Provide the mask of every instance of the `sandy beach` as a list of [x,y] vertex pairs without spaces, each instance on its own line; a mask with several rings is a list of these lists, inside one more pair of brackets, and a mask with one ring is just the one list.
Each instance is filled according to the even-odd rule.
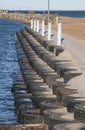
[[[85,40],[85,18],[77,18],[63,17],[59,17],[59,22],[63,23],[62,24],[62,33],[65,34],[69,35],[81,40]],[[56,25],[53,25],[53,29],[56,30],[57,29]]]

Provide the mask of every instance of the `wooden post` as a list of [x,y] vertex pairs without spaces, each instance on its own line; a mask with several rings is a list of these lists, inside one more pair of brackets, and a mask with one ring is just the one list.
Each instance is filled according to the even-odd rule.
[[39,20],[37,20],[37,32],[39,32]]
[[31,20],[31,29],[33,29],[33,20]]
[[36,20],[34,20],[34,31],[36,31]]
[[60,46],[61,44],[61,23],[58,23],[58,27],[57,38],[57,46]]
[[48,23],[48,40],[51,40],[51,23]]

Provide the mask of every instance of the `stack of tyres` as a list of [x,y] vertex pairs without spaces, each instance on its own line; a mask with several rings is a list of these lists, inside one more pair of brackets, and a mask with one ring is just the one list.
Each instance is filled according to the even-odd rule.
[[85,101],[84,103],[76,104],[74,107],[74,118],[76,121],[85,123]]

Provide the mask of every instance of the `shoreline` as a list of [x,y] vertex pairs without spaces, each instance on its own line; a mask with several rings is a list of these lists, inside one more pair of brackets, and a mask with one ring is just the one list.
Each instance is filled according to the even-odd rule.
[[[62,34],[68,35],[76,38],[80,40],[83,40],[84,42],[85,38],[85,18],[79,18],[69,17],[59,16],[58,18],[58,22],[61,22],[62,24]],[[15,13],[0,13],[0,18],[5,18],[13,20],[15,20],[19,21],[28,25],[29,23],[30,25],[30,20],[33,19],[39,19],[40,21],[40,23],[43,19],[47,19],[45,17],[47,16],[43,15],[43,18],[41,14],[29,14]],[[55,18],[52,25],[52,29],[57,31],[56,21]]]

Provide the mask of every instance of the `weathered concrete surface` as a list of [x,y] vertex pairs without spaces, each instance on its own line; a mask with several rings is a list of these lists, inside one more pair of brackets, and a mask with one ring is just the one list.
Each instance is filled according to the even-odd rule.
[[78,66],[82,73],[83,74],[72,79],[67,83],[70,84],[71,84],[72,88],[74,88],[78,90],[78,94],[76,95],[75,93],[75,96],[79,95],[80,96],[85,97],[85,41],[79,40],[70,36],[64,35],[63,36],[64,39],[62,45],[63,43],[63,45],[71,56],[76,63],[77,67]]
[[[58,58],[66,60],[65,59],[71,60],[74,64],[75,67],[76,65],[76,68],[83,74],[79,76],[77,76],[75,77],[68,82],[68,84],[72,85],[70,86],[73,90],[73,88],[79,90],[77,91],[78,93],[70,96],[79,97],[85,97],[85,41],[81,40],[78,40],[78,39],[71,36],[70,36],[63,34],[62,33],[63,42],[62,40],[62,45],[65,49],[65,51],[58,56]],[[55,37],[51,40],[54,40],[56,44],[56,37]],[[57,35],[56,34],[56,33],[53,29],[53,34]],[[65,88],[69,88],[68,86]],[[83,98],[82,100],[84,100]]]
[[63,36],[64,40],[63,40],[62,44],[65,48],[72,56],[75,60],[82,71],[84,74],[85,72],[85,41],[81,40],[79,40],[70,36],[64,35]]

